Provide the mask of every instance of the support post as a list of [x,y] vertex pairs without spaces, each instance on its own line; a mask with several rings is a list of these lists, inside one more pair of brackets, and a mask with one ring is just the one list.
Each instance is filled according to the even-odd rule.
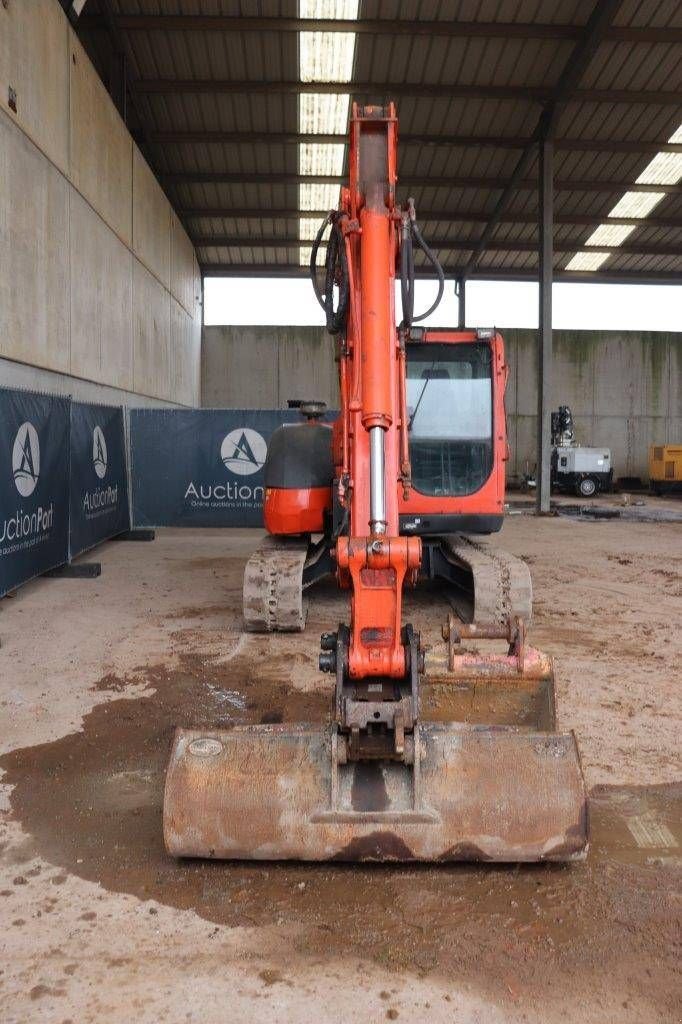
[[456,279],[455,286],[455,293],[458,299],[458,325],[459,329],[464,329],[466,322],[466,304],[465,295],[466,279],[464,276],[460,276]]
[[536,475],[536,514],[548,513],[550,509],[551,433],[550,385],[552,370],[552,301],[553,253],[553,139],[543,136],[539,143],[539,237],[540,241],[539,262],[539,319],[537,359],[537,452]]

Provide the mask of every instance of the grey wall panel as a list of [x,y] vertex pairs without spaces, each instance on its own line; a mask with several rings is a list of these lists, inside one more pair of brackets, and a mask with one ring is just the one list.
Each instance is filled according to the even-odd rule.
[[133,175],[132,180],[132,227],[133,251],[138,258],[158,279],[166,288],[170,289],[171,237],[171,208],[158,182],[138,148],[134,146],[132,150]]
[[69,233],[68,182],[25,135],[0,112],[0,355],[68,373],[70,364],[69,307]]
[[[54,0],[24,0],[18,3],[0,2],[0,107],[23,130],[60,170],[67,173],[69,160],[68,106],[69,102],[69,44],[70,30],[63,12]],[[9,106],[10,86],[16,95],[16,111]]]
[[193,321],[181,304],[170,296],[170,343],[169,347],[170,363],[170,375],[173,382],[177,400],[188,406],[198,405],[199,379],[199,364],[200,352],[196,340],[196,334],[193,328]]
[[333,339],[324,331],[313,328],[309,335],[302,337],[296,330],[280,331],[278,335],[278,407],[286,407],[288,399],[319,399],[325,401],[332,407],[338,404],[337,368],[334,359],[335,344]]
[[128,247],[132,244],[132,192],[133,148],[132,139],[80,43],[72,32],[71,37],[70,85],[70,177],[73,184]]
[[78,401],[114,405],[127,405],[133,407],[175,407],[176,403],[161,400],[137,394],[132,391],[116,388],[86,380],[79,379],[67,374],[58,373],[21,363],[0,358],[0,381],[5,387],[26,389],[68,396]]
[[170,266],[170,290],[177,301],[181,303],[188,314],[194,316],[197,297],[200,287],[200,280],[198,291],[195,268],[195,255],[193,246],[180,221],[175,213],[171,208],[170,215],[170,239],[171,243],[170,252],[171,259]]
[[70,197],[71,259],[71,373],[101,382],[116,381],[119,387],[130,391],[133,387],[132,302],[133,256],[123,243],[79,194],[72,188]]
[[277,329],[242,327],[210,327],[204,329],[202,344],[202,382],[201,405],[208,408],[217,407],[253,409],[278,407],[278,362],[279,356],[276,335]]
[[285,408],[288,398],[316,398],[326,402],[331,407],[338,407],[338,392],[333,339],[320,327],[243,327],[218,326],[204,328],[202,344],[202,407]]
[[[56,0],[15,0],[0,4],[0,358],[70,376],[74,394],[80,380],[173,403],[193,405],[199,402],[198,351],[201,341],[201,286],[194,248],[176,217],[173,222],[169,203],[142,158],[106,90]],[[193,322],[189,332],[177,314],[171,327],[170,311],[176,299]],[[137,378],[133,376],[133,322],[137,327]],[[9,108],[9,87],[16,92],[16,110]],[[171,348],[176,338],[180,347],[176,354]],[[137,301],[133,298],[134,267]]]
[[163,399],[171,399],[170,374],[170,295],[159,282],[138,260],[134,260],[133,271],[133,349],[134,391]]

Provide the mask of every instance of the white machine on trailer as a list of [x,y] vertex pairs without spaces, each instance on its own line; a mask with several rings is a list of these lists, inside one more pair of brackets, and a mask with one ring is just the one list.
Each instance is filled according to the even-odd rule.
[[584,447],[575,442],[572,414],[569,406],[560,406],[558,411],[552,413],[551,419],[552,441],[552,467],[551,482],[556,489],[562,491],[573,491],[580,497],[591,497],[601,491],[610,491],[612,487],[613,475],[610,449],[603,447]]
[[553,483],[561,490],[574,490],[580,497],[590,497],[599,491],[611,490],[612,480],[611,454],[609,449],[577,446],[572,447],[562,446],[554,449],[556,461],[553,467]]

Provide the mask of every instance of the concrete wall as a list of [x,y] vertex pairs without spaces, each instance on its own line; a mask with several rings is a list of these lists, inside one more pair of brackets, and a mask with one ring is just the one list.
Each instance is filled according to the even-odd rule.
[[[48,375],[92,382],[94,389],[113,390],[132,402],[140,395],[165,404],[199,405],[201,326],[201,283],[195,252],[176,215],[132,139],[56,0],[32,0],[0,5],[0,358],[35,369],[35,386]],[[0,364],[0,382],[8,383],[8,364]],[[16,111],[11,108],[10,89],[16,96]]]
[[[682,334],[657,332],[602,332],[558,330],[554,332],[554,367],[551,394],[552,409],[566,403],[572,408],[577,440],[586,445],[605,446],[611,448],[615,477],[648,477],[648,449],[651,444],[677,442],[682,438]],[[512,454],[511,475],[522,475],[527,465],[535,465],[536,409],[536,331],[511,329],[504,332],[510,373],[507,395],[508,429]]]
[[333,341],[323,328],[308,327],[215,326],[203,328],[201,403],[204,407],[262,408],[285,408],[288,399],[304,398],[324,400],[332,408],[338,407],[338,380]]
[[114,405],[128,405],[134,407],[177,407],[177,403],[139,394],[97,383],[67,374],[63,374],[22,363],[0,358],[0,385],[4,387],[34,390],[47,393],[68,396],[77,401],[109,404]]
[[[646,476],[649,444],[682,441],[682,333],[554,331],[555,360],[552,407],[567,403],[573,410],[578,440],[585,443],[611,447],[616,476]],[[287,398],[321,398],[334,408],[339,403],[333,342],[322,328],[222,327],[204,328],[202,364],[202,405],[250,408],[285,407]],[[503,329],[510,372],[507,396],[508,429],[511,452],[510,477],[519,476],[535,463],[536,359],[536,331]]]

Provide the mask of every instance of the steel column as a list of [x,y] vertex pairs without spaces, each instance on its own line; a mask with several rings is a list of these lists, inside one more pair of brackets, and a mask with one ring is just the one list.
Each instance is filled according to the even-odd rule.
[[455,291],[458,301],[458,325],[459,329],[464,329],[466,322],[466,297],[465,293],[466,285],[466,278],[462,276],[457,278],[455,284]]
[[552,303],[553,257],[553,143],[550,137],[539,141],[539,233],[540,241],[539,264],[539,311],[537,377],[537,446],[536,481],[536,513],[540,514],[550,512],[551,412],[549,391],[552,373]]

